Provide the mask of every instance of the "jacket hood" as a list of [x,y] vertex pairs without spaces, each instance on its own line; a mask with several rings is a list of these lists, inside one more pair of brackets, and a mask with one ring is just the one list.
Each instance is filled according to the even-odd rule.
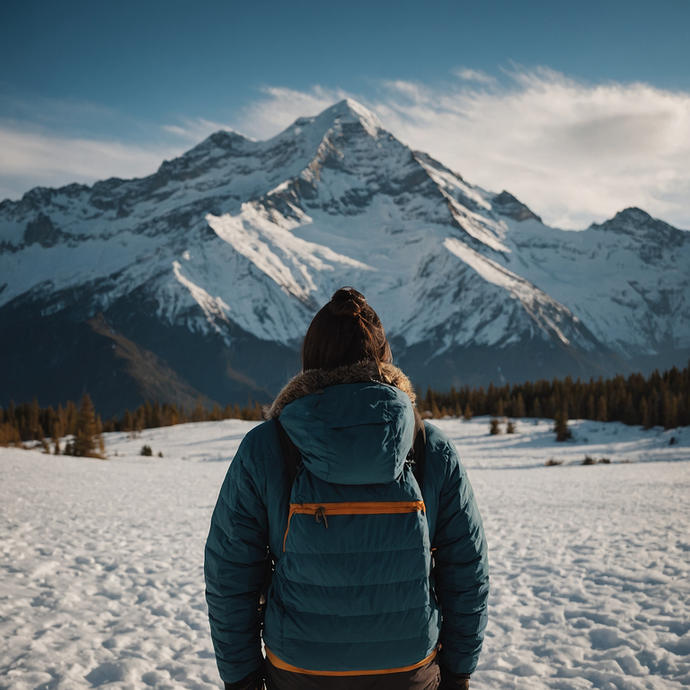
[[301,451],[305,467],[322,480],[337,484],[379,484],[394,481],[401,473],[414,436],[414,391],[407,377],[398,368],[385,363],[378,368],[374,362],[362,362],[358,364],[329,371],[311,370],[301,372],[286,385],[266,413],[268,419],[278,417],[289,436]]

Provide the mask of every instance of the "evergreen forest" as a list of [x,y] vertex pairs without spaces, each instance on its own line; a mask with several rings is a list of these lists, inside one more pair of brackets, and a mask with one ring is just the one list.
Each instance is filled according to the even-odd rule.
[[[443,392],[427,389],[426,394],[417,400],[420,413],[428,418],[490,416],[513,418],[550,418],[563,425],[569,419],[586,419],[604,422],[617,421],[646,428],[661,426],[666,429],[690,425],[690,364],[682,370],[675,367],[662,373],[656,371],[646,379],[642,374],[584,381],[567,378],[500,386],[490,385],[487,389],[464,387]],[[222,407],[216,403],[208,409],[199,398],[194,409],[188,410],[173,404],[146,401],[133,411],[125,410],[122,415],[103,420],[95,410],[88,393],[84,393],[78,407],[73,401],[54,407],[41,408],[36,399],[16,405],[12,401],[6,409],[0,408],[0,446],[22,445],[26,442],[40,442],[47,452],[96,457],[103,457],[102,433],[116,431],[139,432],[145,429],[195,422],[214,421],[232,418],[257,421],[263,417],[260,404],[249,402],[244,408],[236,404]],[[67,438],[65,445],[62,449],[59,440]]]

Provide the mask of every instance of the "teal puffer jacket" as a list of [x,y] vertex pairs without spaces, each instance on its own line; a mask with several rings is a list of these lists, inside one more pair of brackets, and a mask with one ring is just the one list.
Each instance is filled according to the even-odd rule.
[[[386,364],[379,381],[372,381],[368,366],[330,372],[304,372],[288,385],[271,409],[303,454],[303,465],[291,487],[274,422],[269,421],[251,430],[241,443],[220,492],[207,542],[205,569],[211,630],[221,679],[232,683],[252,673],[261,663],[259,595],[265,578],[268,553],[276,562],[267,598],[263,636],[268,656],[275,665],[292,670],[342,674],[409,668],[431,658],[440,644],[440,664],[455,673],[471,673],[476,665],[484,634],[488,588],[487,550],[480,516],[468,480],[452,443],[436,428],[427,424],[426,466],[421,490],[405,461],[412,444],[414,423],[411,385],[400,371]],[[396,506],[397,512],[362,515],[356,509],[334,514],[325,507],[332,506]],[[434,549],[435,570],[430,578],[429,541]],[[402,513],[397,506],[410,506]]]

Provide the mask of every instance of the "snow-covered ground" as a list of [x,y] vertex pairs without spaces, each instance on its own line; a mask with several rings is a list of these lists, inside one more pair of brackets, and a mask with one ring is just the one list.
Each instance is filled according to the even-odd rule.
[[[690,430],[646,431],[613,423],[571,422],[576,440],[565,444],[555,443],[550,421],[519,421],[516,435],[488,436],[488,418],[469,421],[445,420],[435,422],[455,440],[469,473],[484,519],[490,548],[492,586],[489,627],[480,666],[471,683],[475,690],[510,688],[631,690],[682,688],[690,683]],[[42,455],[38,452],[0,448],[0,688],[19,690],[90,688],[220,688],[206,620],[202,566],[204,540],[218,489],[239,442],[252,423],[231,420],[144,431],[138,439],[123,433],[106,436],[108,461]],[[612,464],[580,465],[586,455],[608,458]],[[154,458],[138,456],[143,444],[153,447]],[[561,466],[544,466],[551,458]]]

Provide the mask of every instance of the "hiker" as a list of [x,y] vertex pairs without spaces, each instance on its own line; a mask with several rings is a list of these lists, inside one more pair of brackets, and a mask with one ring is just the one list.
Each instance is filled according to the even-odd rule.
[[435,426],[423,422],[414,408],[416,395],[407,377],[391,363],[391,351],[379,318],[359,291],[342,287],[313,318],[302,347],[302,371],[285,386],[267,412],[267,420],[246,434],[228,471],[212,517],[205,558],[206,596],[217,664],[226,690],[281,690],[465,690],[478,661],[487,619],[488,577],[487,546],[472,488],[452,442]]

